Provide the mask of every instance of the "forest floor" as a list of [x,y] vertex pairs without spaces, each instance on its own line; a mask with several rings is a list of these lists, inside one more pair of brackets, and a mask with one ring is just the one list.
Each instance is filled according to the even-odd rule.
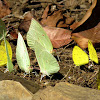
[[[19,69],[16,59],[16,50],[17,40],[10,40],[10,39],[8,36],[7,39],[10,43],[12,48],[13,54],[13,59],[12,59],[14,66],[15,69],[17,69],[16,72],[11,73],[7,72],[10,75],[14,76],[18,76],[26,79],[26,80],[30,80],[40,85],[40,88],[45,88],[48,86],[55,86],[56,83],[63,82],[68,82],[74,84],[79,85],[83,87],[87,87],[95,89],[97,89],[97,76],[99,69],[100,64],[94,64],[89,70],[88,65],[81,66],[79,67],[75,67],[75,66],[72,59],[72,51],[74,46],[77,45],[74,41],[73,41],[67,45],[64,46],[56,49],[54,48],[56,51],[54,55],[57,59],[60,67],[60,71],[58,73],[54,74],[52,78],[45,76],[41,82],[40,83],[40,78],[41,76],[38,70],[33,70],[37,72],[37,75],[33,74],[35,73],[30,73],[30,75],[27,75],[24,77],[24,72]],[[18,30],[20,23],[24,20],[20,17],[23,16],[25,12],[30,11],[34,12],[33,13],[34,18],[40,21],[44,11],[47,5],[52,5],[52,7],[55,7],[56,5],[56,10],[62,10],[64,15],[70,16],[72,18],[76,21],[80,21],[83,17],[91,5],[92,1],[93,0],[6,0],[9,2],[12,15],[15,15],[13,16],[8,16],[4,18],[3,19],[6,24],[6,25],[10,31],[16,30],[17,32],[20,31],[24,38],[26,45],[27,43],[25,37],[27,33],[28,32]],[[31,62],[31,66],[34,67],[39,67],[37,61],[34,60],[35,58],[34,50],[33,52],[28,46],[28,50]],[[100,48],[96,48],[98,57],[100,62],[100,52],[99,50]],[[0,67],[0,71],[3,72],[5,71],[6,67]],[[85,30],[84,26],[83,29]],[[68,2],[65,2],[66,1]]]

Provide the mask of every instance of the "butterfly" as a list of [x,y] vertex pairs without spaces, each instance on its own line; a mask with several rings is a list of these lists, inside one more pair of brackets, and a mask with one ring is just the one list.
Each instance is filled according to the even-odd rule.
[[94,47],[93,46],[93,45],[89,39],[88,44],[89,57],[87,54],[88,53],[86,53],[79,47],[78,46],[74,46],[72,53],[72,57],[75,65],[78,66],[84,65],[89,63],[89,59],[90,57],[91,61],[95,61],[93,62],[98,63],[98,59],[96,51]]
[[19,32],[18,34],[17,45],[16,52],[16,56],[17,62],[19,66],[20,69],[26,72],[26,74],[29,74],[32,70],[32,68],[30,66],[30,61],[27,49],[24,41],[21,34]]
[[89,54],[89,58],[96,63],[98,63],[98,59],[96,51],[94,47],[93,46],[93,45],[89,39],[88,44],[88,48]]
[[55,57],[52,55],[53,47],[51,42],[45,31],[43,29],[41,25],[34,19],[33,20],[32,18],[31,23],[29,30],[27,34],[27,42],[30,48],[35,51],[35,54],[40,68],[40,72],[45,76],[46,75],[48,76],[54,73],[57,73],[60,69],[59,65]]
[[53,47],[51,42],[49,38],[44,30],[40,24],[34,19],[33,20],[32,18],[31,23],[29,30],[27,34],[27,42],[31,49],[33,50],[38,47],[37,46],[35,43],[37,42],[43,46],[48,52],[52,53],[53,51]]
[[[2,66],[7,64],[7,57],[5,45],[4,41],[3,40],[0,45],[0,66]],[[6,40],[7,45],[10,58],[11,60],[12,58],[12,50],[9,42],[7,41]]]

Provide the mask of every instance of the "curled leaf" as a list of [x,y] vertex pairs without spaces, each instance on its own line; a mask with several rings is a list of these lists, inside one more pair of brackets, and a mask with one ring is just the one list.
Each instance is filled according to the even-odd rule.
[[88,40],[92,40],[91,41],[95,47],[96,47],[100,46],[100,23],[98,23],[97,26],[96,26],[93,28],[83,31],[77,33],[73,33],[72,35],[72,39],[75,40],[76,43],[83,49],[88,47]]
[[91,16],[92,12],[92,11],[96,5],[97,1],[98,0],[94,0],[93,3],[89,9],[86,13],[84,17],[83,17],[81,21],[73,23],[70,27],[70,29],[73,29],[74,30],[81,25]]
[[84,49],[88,47],[88,40],[90,40],[86,38],[79,34],[75,33],[74,35],[73,33],[71,38],[77,43],[80,48]]

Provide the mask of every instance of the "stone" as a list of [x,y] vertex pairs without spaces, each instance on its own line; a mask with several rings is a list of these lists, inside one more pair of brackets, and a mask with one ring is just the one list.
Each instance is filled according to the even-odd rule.
[[50,86],[43,90],[40,90],[36,93],[35,93],[33,98],[36,100],[100,100],[100,91],[95,89],[87,88],[71,84],[64,82],[59,82],[61,83],[57,83],[55,87],[52,87]]
[[40,86],[34,81],[30,80],[27,80],[18,76],[10,74],[11,73],[2,73],[0,70],[0,81],[5,80],[12,80],[20,82],[21,84],[31,92],[34,94],[35,93],[39,90]]
[[33,98],[33,94],[30,92],[23,86],[18,82],[11,80],[2,80],[4,81],[0,81],[0,100],[35,100]]

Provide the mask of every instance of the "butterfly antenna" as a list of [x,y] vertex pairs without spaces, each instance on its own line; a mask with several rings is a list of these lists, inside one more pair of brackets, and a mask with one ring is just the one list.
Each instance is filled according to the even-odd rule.
[[57,55],[58,61],[61,62],[59,55]]

